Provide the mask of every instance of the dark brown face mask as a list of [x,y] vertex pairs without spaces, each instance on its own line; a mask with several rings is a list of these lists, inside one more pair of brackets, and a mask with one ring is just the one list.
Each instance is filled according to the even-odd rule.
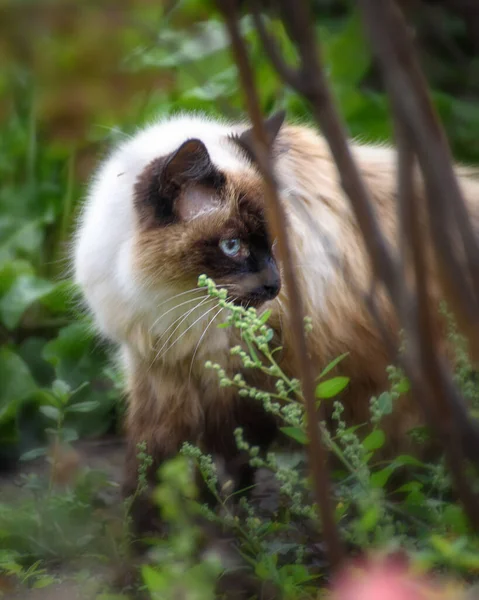
[[[230,299],[239,304],[256,307],[277,296],[281,288],[281,278],[267,230],[264,212],[264,202],[260,175],[249,168],[243,174],[223,172],[212,162],[207,148],[201,140],[194,138],[185,141],[173,152],[152,161],[138,178],[135,188],[134,202],[141,232],[142,260],[153,280],[157,275],[190,287],[203,272],[213,278],[218,285],[227,287]],[[267,120],[266,125],[270,142],[274,142],[284,119],[284,112]],[[231,141],[239,145],[249,162],[252,157],[245,151],[252,142],[252,129],[236,137],[232,136]]]

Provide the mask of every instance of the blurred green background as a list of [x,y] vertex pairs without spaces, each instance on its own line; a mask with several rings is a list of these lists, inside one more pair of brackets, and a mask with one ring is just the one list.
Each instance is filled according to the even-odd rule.
[[[0,75],[0,420],[0,461],[4,466],[20,456],[26,459],[45,454],[49,431],[61,422],[66,441],[118,432],[123,403],[120,378],[111,364],[109,348],[94,336],[68,278],[68,246],[79,205],[91,172],[111,144],[146,121],[182,109],[203,111],[216,116],[243,117],[244,103],[222,24],[207,2],[196,0],[172,2],[144,0],[89,2],[10,0],[0,5],[0,55],[4,59]],[[414,30],[420,57],[455,156],[466,163],[479,163],[479,13],[473,2],[430,2],[411,0],[403,4]],[[351,2],[344,0],[315,0],[312,4],[331,84],[351,135],[367,141],[388,141],[392,132],[387,102],[362,34],[362,26]],[[264,112],[285,106],[290,118],[308,121],[309,108],[277,79],[262,51],[247,16],[242,21],[260,87]],[[271,22],[289,58],[295,57],[277,20]],[[61,401],[67,410],[55,408]]]

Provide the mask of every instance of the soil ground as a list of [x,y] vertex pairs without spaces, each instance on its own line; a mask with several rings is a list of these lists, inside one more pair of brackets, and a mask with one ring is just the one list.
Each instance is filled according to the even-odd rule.
[[[28,589],[23,586],[14,585],[13,581],[4,581],[0,588],[0,598],[11,600],[93,600],[111,575],[111,570],[107,568],[100,562],[87,561],[87,564],[76,564],[60,565],[50,574],[59,578],[60,582],[41,589]],[[121,483],[124,449],[123,443],[117,439],[106,439],[92,442],[85,441],[79,442],[74,445],[80,467],[87,467],[104,472],[110,481]],[[46,459],[42,458],[24,463],[20,463],[16,471],[0,475],[0,502],[9,504],[19,502],[31,493],[23,484],[22,474],[35,474],[42,478],[48,478],[50,473],[50,466]],[[109,510],[114,510],[120,501],[119,491],[113,488],[112,496],[109,500]]]
[[[0,578],[0,599],[13,600],[92,600],[105,591],[114,576],[112,566],[103,564],[100,560],[82,560],[75,562],[62,563],[53,569],[49,569],[48,573],[58,578],[59,582],[42,589],[32,589],[18,584],[12,579]],[[106,511],[117,512],[121,501],[119,488],[121,483],[125,448],[123,442],[117,438],[92,441],[82,441],[74,444],[74,461],[67,457],[62,476],[68,480],[68,469],[88,468],[102,472],[107,476],[109,481],[119,484],[111,488],[106,499]],[[31,495],[31,491],[25,487],[24,475],[35,475],[47,481],[51,473],[50,463],[44,458],[24,463],[20,462],[16,471],[0,475],[0,504],[16,504]],[[258,508],[270,512],[275,510],[278,498],[275,480],[271,473],[265,470],[259,470],[257,477],[257,485],[254,492],[254,501]]]

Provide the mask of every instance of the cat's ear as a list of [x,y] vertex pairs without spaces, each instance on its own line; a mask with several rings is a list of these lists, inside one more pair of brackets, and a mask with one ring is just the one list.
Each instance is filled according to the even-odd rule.
[[199,139],[190,139],[181,144],[177,149],[167,156],[156,159],[150,163],[139,177],[135,186],[135,202],[140,218],[145,225],[162,224],[169,224],[179,220],[190,220],[201,213],[205,213],[217,197],[216,191],[221,188],[225,180],[224,176],[213,164],[205,145]]
[[187,181],[197,181],[208,178],[215,172],[215,168],[211,160],[206,147],[200,139],[190,139],[185,142],[168,157],[163,172],[163,179],[165,183],[171,182],[181,184]]
[[190,139],[185,142],[173,153],[168,158],[163,171],[163,178],[165,182],[176,184],[191,183],[183,188],[174,201],[173,211],[177,218],[183,221],[190,220],[216,209],[220,203],[216,191],[223,181],[223,177],[213,164],[206,147],[200,139]]
[[[269,148],[273,149],[277,137],[285,120],[286,111],[282,110],[274,114],[264,121],[264,125]],[[254,132],[253,128],[250,128],[238,135],[233,135],[229,138],[240,147],[241,147],[251,162],[256,163],[256,158],[254,152]]]

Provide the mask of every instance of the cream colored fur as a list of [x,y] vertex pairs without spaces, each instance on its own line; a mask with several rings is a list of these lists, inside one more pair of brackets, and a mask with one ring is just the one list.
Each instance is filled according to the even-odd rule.
[[[227,138],[228,134],[243,131],[245,124],[218,123],[198,115],[179,115],[148,126],[117,147],[101,166],[91,184],[75,239],[74,259],[75,279],[83,291],[88,309],[93,313],[99,332],[120,346],[133,391],[141,388],[145,402],[135,394],[129,421],[139,421],[137,435],[141,438],[141,430],[160,422],[163,438],[170,436],[172,452],[186,426],[178,426],[178,435],[170,435],[177,422],[201,421],[206,402],[227,403],[229,396],[202,367],[207,358],[229,363],[228,348],[237,341],[233,331],[216,328],[210,319],[216,315],[217,323],[223,316],[214,309],[201,315],[215,305],[207,300],[200,307],[188,300],[202,295],[162,277],[160,270],[154,279],[138,268],[138,236],[133,204],[133,187],[138,176],[152,159],[171,152],[187,139],[198,136],[205,144],[213,162],[219,169],[260,186],[260,178],[248,161]],[[386,386],[385,370],[388,360],[382,340],[363,303],[361,294],[368,292],[372,283],[370,267],[359,230],[326,143],[314,130],[303,126],[284,125],[276,141],[281,149],[276,165],[282,201],[287,211],[294,254],[307,314],[313,319],[313,334],[309,337],[310,349],[318,373],[328,362],[343,352],[351,353],[341,368],[353,378],[350,393],[345,398],[348,417],[355,422],[367,419],[369,398]],[[363,176],[372,193],[377,214],[390,241],[394,243],[396,222],[396,153],[388,147],[353,144],[353,152]],[[285,347],[282,368],[294,375],[288,319],[288,300],[283,286],[280,296],[269,304],[273,311],[271,321]],[[417,410],[405,405],[402,420],[394,422],[393,438],[399,439],[410,425],[417,422]],[[479,182],[464,176],[461,183],[476,215],[479,202]],[[396,328],[387,302],[382,298],[380,307],[390,329],[396,334]],[[170,343],[159,353],[159,348],[177,326]],[[156,430],[147,434],[157,438],[161,435]],[[190,314],[178,325],[179,319],[190,310]]]

